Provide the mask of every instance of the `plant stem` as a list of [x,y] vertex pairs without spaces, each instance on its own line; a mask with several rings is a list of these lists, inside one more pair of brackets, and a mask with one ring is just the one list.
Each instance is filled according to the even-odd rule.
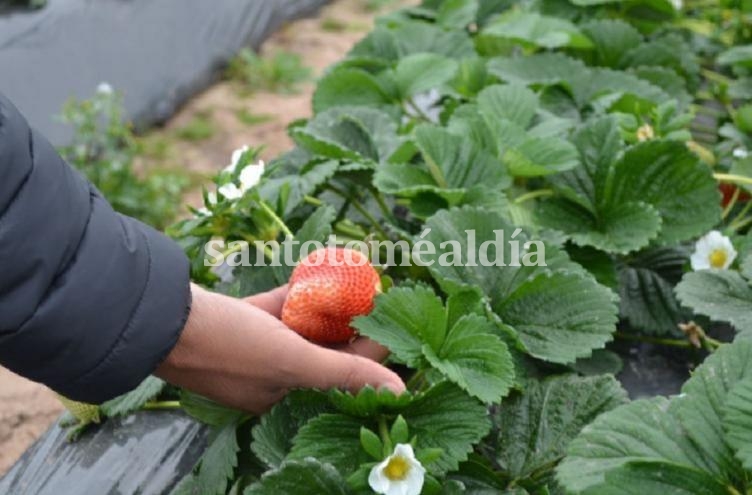
[[733,194],[727,205],[724,209],[722,213],[722,219],[726,219],[728,215],[735,205],[740,195],[741,190],[738,186],[734,190]]
[[729,226],[731,228],[735,231],[738,231],[745,227],[751,223],[752,223],[752,217],[748,217],[734,224]]
[[628,334],[620,332],[616,332],[615,336],[620,339],[662,345],[684,348],[695,348],[689,341],[681,339],[672,339],[660,338],[645,336]]
[[382,240],[388,239],[388,235],[379,223],[377,219],[357,200],[351,197],[347,193],[332,185],[327,185],[325,188],[340,196],[351,203],[353,207],[367,219],[382,238]]
[[742,495],[736,488],[731,485],[729,485],[726,487],[730,495]]
[[148,410],[169,410],[180,409],[181,405],[180,401],[162,401],[160,402],[148,402],[143,405],[141,409]]
[[554,195],[554,191],[550,189],[541,189],[539,190],[531,191],[527,193],[521,195],[514,199],[514,204],[520,204],[524,202],[529,200],[534,199],[541,197],[548,197]]
[[[432,122],[432,120],[411,100],[406,100],[405,102],[407,107],[408,107],[412,110],[417,114],[419,118],[428,122]],[[408,113],[410,112],[405,112]]]
[[385,199],[381,193],[377,189],[373,188],[371,190],[372,194],[378,205],[383,214],[390,222],[395,223],[395,220],[393,212],[387,204]]
[[319,207],[324,205],[324,202],[317,198],[313,197],[309,195],[304,195],[304,200],[305,202],[314,206],[318,206]]
[[713,176],[717,181],[722,182],[726,182],[736,184],[741,184],[752,185],[752,178],[738,175],[721,173],[714,173]]
[[386,422],[386,416],[380,415],[378,419],[378,424],[379,434],[383,444],[385,452],[384,453],[385,456],[391,455],[393,448],[388,426]]
[[425,370],[419,370],[410,378],[406,384],[406,388],[409,390],[414,390],[418,388],[418,386],[423,380],[425,374]]
[[276,213],[276,212],[263,201],[259,201],[259,204],[264,211],[270,216],[271,216],[274,223],[278,225],[279,227],[288,238],[294,239],[294,235],[287,225],[284,222]]
[[745,216],[749,213],[750,209],[752,209],[752,201],[749,201],[745,206],[735,217],[730,223],[729,225],[732,226],[734,225],[742,222]]
[[714,81],[719,83],[728,84],[732,82],[730,78],[724,75],[710,69],[705,68],[701,69],[701,73],[706,79]]

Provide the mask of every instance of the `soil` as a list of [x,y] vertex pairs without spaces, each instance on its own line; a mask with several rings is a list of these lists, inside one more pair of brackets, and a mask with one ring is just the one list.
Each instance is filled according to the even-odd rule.
[[[300,85],[298,94],[254,93],[250,95],[241,90],[236,82],[224,81],[211,87],[188,103],[164,128],[151,131],[144,139],[145,146],[162,150],[157,153],[152,151],[141,165],[147,167],[180,167],[189,171],[201,181],[227,165],[232,151],[246,144],[253,146],[265,145],[262,158],[269,159],[290,148],[292,144],[286,132],[286,127],[292,120],[310,116],[310,102],[315,80]],[[262,56],[280,50],[298,53],[306,66],[311,68],[315,76],[320,76],[326,67],[341,59],[355,42],[371,29],[375,13],[365,8],[366,0],[338,0],[324,8],[316,18],[302,20],[290,24],[270,38],[262,48]],[[52,391],[0,368],[0,475],[6,472],[18,458],[56,419],[63,409]],[[211,137],[198,141],[180,140],[177,136],[180,130],[197,117],[209,114],[213,133]],[[241,122],[236,115],[244,109],[252,114],[269,116],[267,121],[252,125]],[[195,207],[200,206],[201,195],[197,187],[186,195],[185,202]],[[411,2],[396,0],[388,3],[389,8]]]

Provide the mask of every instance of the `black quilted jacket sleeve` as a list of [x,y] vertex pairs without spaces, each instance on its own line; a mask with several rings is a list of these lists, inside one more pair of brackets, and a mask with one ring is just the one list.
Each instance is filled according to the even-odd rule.
[[44,384],[75,400],[98,403],[130,390],[153,371],[175,345],[190,309],[189,263],[178,246],[158,232],[135,220],[115,213],[94,187],[66,163],[45,138],[35,132],[8,99],[0,93],[0,364],[21,375]]

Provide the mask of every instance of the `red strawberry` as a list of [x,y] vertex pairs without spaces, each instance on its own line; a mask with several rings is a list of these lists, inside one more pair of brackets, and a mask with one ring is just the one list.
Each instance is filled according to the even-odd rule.
[[316,342],[328,344],[345,343],[354,337],[355,331],[350,325],[354,317],[368,314],[373,309],[374,299],[381,289],[379,274],[371,265],[366,256],[358,251],[347,249],[330,247],[314,251],[295,268],[289,282],[289,291],[282,310],[282,322],[304,337]]
[[[721,206],[725,208],[730,202],[737,188],[735,185],[727,183],[720,183],[719,188],[722,194]],[[745,191],[741,191],[737,200],[737,201],[742,202],[749,201],[752,197]]]

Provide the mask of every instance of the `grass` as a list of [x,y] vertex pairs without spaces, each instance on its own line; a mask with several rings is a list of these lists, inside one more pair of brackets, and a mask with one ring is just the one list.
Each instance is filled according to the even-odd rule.
[[215,132],[214,124],[211,119],[211,112],[205,111],[197,112],[197,113],[189,123],[176,131],[176,135],[181,139],[188,141],[203,141],[211,138]]
[[251,50],[246,48],[241,51],[230,63],[227,74],[232,79],[242,83],[249,92],[266,91],[285,94],[292,94],[297,93],[300,84],[313,78],[311,69],[303,65],[301,57],[297,54],[284,51],[280,51],[269,57],[261,57]]
[[238,121],[248,126],[252,126],[267,122],[271,120],[273,116],[266,114],[255,114],[245,108],[240,108],[235,111],[235,115]]
[[395,3],[395,0],[363,0],[363,6],[367,12],[378,12]]
[[321,29],[325,31],[339,33],[344,32],[348,30],[348,25],[344,22],[335,18],[327,17],[322,20],[320,24]]

